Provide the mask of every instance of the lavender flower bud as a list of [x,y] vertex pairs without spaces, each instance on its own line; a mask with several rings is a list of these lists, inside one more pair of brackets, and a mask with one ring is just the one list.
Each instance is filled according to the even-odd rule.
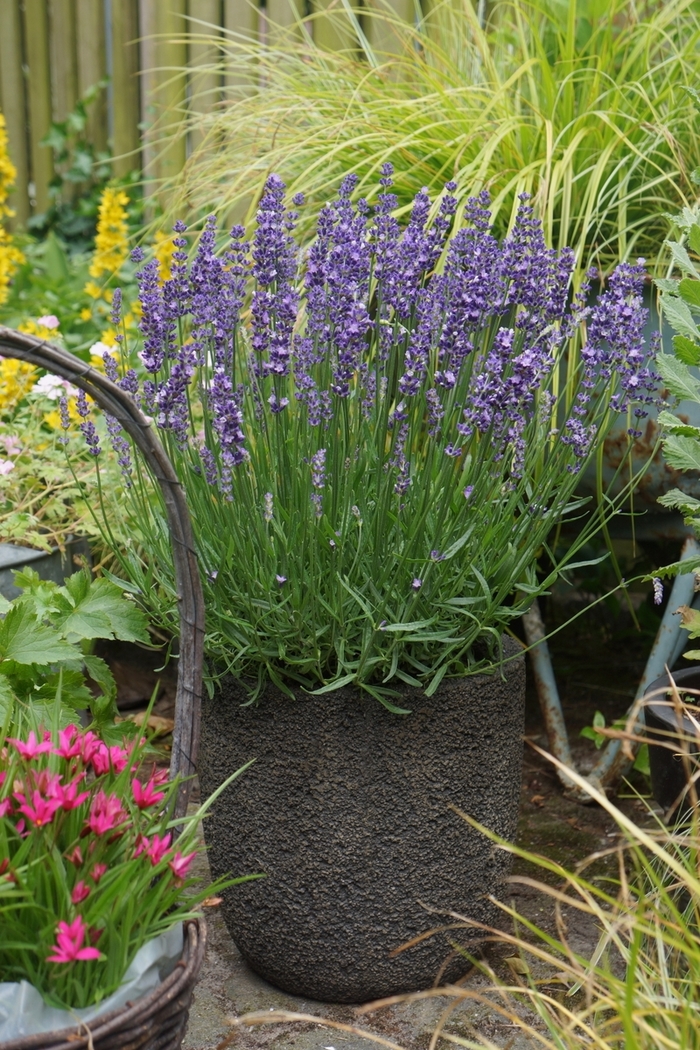
[[660,578],[655,577],[652,579],[653,589],[653,599],[655,605],[659,605],[663,602],[664,591],[663,584]]
[[272,522],[273,516],[273,494],[269,492],[264,495],[264,503],[263,517],[266,523]]
[[281,587],[287,582],[287,577],[283,575],[276,574],[275,578],[278,585]]
[[414,578],[412,582],[412,589],[416,592],[421,589],[423,581],[419,578]]

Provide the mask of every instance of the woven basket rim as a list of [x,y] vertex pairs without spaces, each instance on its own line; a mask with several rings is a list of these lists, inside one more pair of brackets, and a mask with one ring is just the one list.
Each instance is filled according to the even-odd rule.
[[206,946],[206,924],[203,918],[196,918],[185,921],[183,951],[174,969],[153,991],[133,1002],[128,1002],[125,1006],[96,1017],[92,1021],[60,1029],[37,1033],[7,1042],[0,1043],[0,1050],[36,1050],[43,1047],[49,1047],[53,1050],[78,1050],[82,1047],[90,1047],[100,1039],[120,1028],[124,1028],[146,1019],[157,1011],[164,1003],[177,997],[183,989],[195,983],[203,960]]

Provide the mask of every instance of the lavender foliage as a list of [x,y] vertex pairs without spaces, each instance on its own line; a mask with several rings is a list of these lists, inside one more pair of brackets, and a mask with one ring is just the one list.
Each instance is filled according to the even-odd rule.
[[[321,210],[315,240],[304,250],[296,245],[294,231],[299,197],[288,208],[283,181],[270,175],[261,198],[251,244],[237,226],[222,246],[215,219],[208,217],[189,265],[184,225],[178,226],[172,277],[161,286],[156,262],[138,259],[144,382],[138,390],[134,370],[123,370],[119,382],[153,415],[193,502],[199,543],[219,572],[210,614],[213,654],[237,674],[261,674],[310,686],[351,678],[389,704],[381,682],[401,674],[430,686],[445,674],[480,667],[479,644],[492,654],[500,631],[538,591],[535,560],[553,526],[567,511],[578,479],[615,412],[629,412],[631,443],[658,391],[653,346],[644,346],[643,265],[620,265],[593,307],[587,305],[587,289],[571,297],[572,251],[550,249],[525,194],[508,237],[500,243],[491,231],[488,193],[471,198],[459,213],[452,182],[437,203],[421,189],[404,226],[397,217],[391,166],[384,166],[373,206],[356,197],[357,177],[346,176],[335,199]],[[398,625],[420,623],[406,642]],[[286,638],[282,655],[274,637]]]

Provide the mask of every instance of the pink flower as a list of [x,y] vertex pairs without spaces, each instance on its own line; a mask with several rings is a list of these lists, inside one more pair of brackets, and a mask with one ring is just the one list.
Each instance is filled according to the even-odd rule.
[[169,866],[176,878],[181,880],[185,878],[191,865],[197,854],[197,850],[184,857],[178,850],[173,857],[169,862]]
[[145,852],[146,852],[149,846],[149,841],[147,837],[142,834],[138,834],[135,844],[134,854],[134,858],[136,858]]
[[19,438],[15,435],[7,435],[2,438],[7,454],[10,455],[21,453],[22,448],[22,444]]
[[83,881],[81,880],[76,883],[71,895],[72,904],[78,904],[87,898],[90,893],[90,887]]
[[101,789],[95,796],[91,805],[90,812],[86,825],[97,835],[102,835],[120,825],[127,819],[127,815],[122,807],[121,800],[115,795],[108,796]]
[[60,802],[54,798],[44,798],[39,791],[35,789],[32,793],[31,801],[27,800],[25,796],[20,793],[15,793],[15,797],[22,803],[17,809],[35,826],[40,827],[51,823],[56,812],[60,807]]
[[107,870],[107,865],[103,863],[96,863],[93,867],[90,873],[90,876],[97,885]]
[[59,801],[62,808],[67,811],[75,809],[85,801],[89,796],[89,790],[78,794],[78,787],[84,776],[84,773],[73,781],[66,785],[59,785],[56,797]]
[[23,759],[32,760],[38,755],[52,750],[51,742],[45,740],[41,743],[38,742],[33,730],[30,731],[26,742],[13,738],[7,738],[7,742],[13,744]]
[[38,324],[52,330],[58,328],[60,324],[58,318],[54,315],[44,315],[36,319]]
[[153,776],[144,787],[136,778],[132,782],[132,789],[134,800],[139,809],[144,809],[154,805],[165,797],[165,793],[155,791],[155,781]]
[[94,770],[97,775],[103,775],[113,771],[116,773],[121,773],[128,763],[129,756],[127,751],[117,745],[108,748],[105,744],[100,743],[94,750],[90,760]]
[[96,751],[104,746],[97,736],[91,730],[87,730],[82,737],[82,743],[81,756],[82,762],[86,765],[91,762],[92,757]]
[[158,834],[154,834],[153,838],[145,851],[154,867],[162,861],[170,846],[172,837],[171,832],[161,838]]
[[56,945],[52,946],[53,955],[47,956],[47,961],[58,963],[66,963],[81,960],[91,960],[100,958],[100,953],[95,947],[83,947],[86,933],[86,926],[81,916],[77,916],[75,920],[69,924],[60,920],[57,928]]
[[7,459],[0,459],[0,476],[10,474],[15,468],[15,464],[13,460]]
[[80,867],[83,863],[83,855],[80,846],[76,845],[72,851],[66,855],[66,860],[75,865]]
[[11,799],[7,798],[0,801],[0,818],[7,816],[11,812],[12,806]]
[[83,748],[83,742],[76,726],[71,724],[59,732],[59,746],[54,750],[54,754],[67,759],[80,756]]

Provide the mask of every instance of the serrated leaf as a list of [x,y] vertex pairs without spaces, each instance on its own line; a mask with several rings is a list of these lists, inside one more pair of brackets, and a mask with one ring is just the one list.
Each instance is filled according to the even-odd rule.
[[12,714],[16,700],[16,696],[9,680],[4,674],[0,673],[0,725],[6,722]]
[[32,701],[44,703],[48,706],[55,702],[58,688],[60,683],[61,690],[60,694],[61,702],[73,711],[85,710],[89,708],[94,696],[86,684],[84,676],[80,671],[63,669],[60,673],[55,673],[48,676],[38,689],[34,690],[32,694]]
[[700,428],[684,422],[672,413],[666,410],[662,410],[659,414],[658,419],[659,426],[670,433],[700,439]]
[[700,254],[700,225],[696,222],[690,227],[688,241],[690,248],[696,253]]
[[84,662],[85,668],[89,676],[109,699],[115,699],[117,691],[116,683],[113,675],[107,663],[100,657],[92,655],[84,656]]
[[679,279],[659,278],[654,281],[655,286],[662,292],[670,293],[676,295],[678,292]]
[[694,263],[691,259],[685,247],[676,241],[668,241],[667,244],[670,249],[674,260],[684,274],[700,277],[700,273]]
[[77,640],[101,638],[148,642],[147,621],[144,612],[125,598],[119,588],[106,579],[90,580],[85,572],[73,574],[66,582],[65,590],[73,606],[71,611],[55,619],[56,624],[67,638]]
[[664,382],[674,396],[682,400],[700,401],[700,383],[692,376],[687,366],[671,355],[659,354],[657,358],[657,366]]
[[700,340],[700,331],[695,322],[688,306],[680,297],[664,293],[661,297],[661,309],[664,317],[675,332],[696,341]]
[[34,612],[21,602],[12,607],[0,625],[0,659],[13,661],[18,664],[43,666],[76,659],[76,650],[57,634],[55,630],[39,623]]
[[1,616],[7,613],[11,607],[11,603],[5,598],[5,596],[0,594],[0,616]]
[[664,456],[669,465],[680,471],[685,471],[689,470],[700,471],[700,443],[694,438],[675,435],[669,435],[664,441]]
[[680,615],[682,628],[687,631],[690,638],[693,639],[700,637],[700,611],[694,609],[686,605],[682,605],[675,611]]
[[693,366],[700,364],[700,344],[694,342],[685,336],[679,335],[673,336],[673,346],[676,357],[686,365]]
[[688,278],[685,278],[680,281],[679,288],[680,297],[691,307],[700,307],[700,280]]

